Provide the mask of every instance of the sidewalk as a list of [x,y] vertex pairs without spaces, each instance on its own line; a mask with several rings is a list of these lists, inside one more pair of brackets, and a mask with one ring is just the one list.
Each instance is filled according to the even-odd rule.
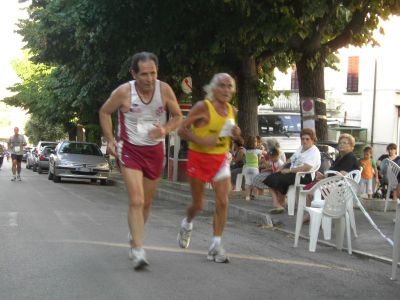
[[[294,240],[294,236],[296,216],[288,216],[287,212],[277,215],[271,215],[267,212],[273,207],[271,197],[267,196],[261,196],[251,201],[245,201],[244,192],[230,192],[230,198],[229,213],[228,217],[239,220],[243,222],[255,224],[286,233],[290,239]],[[353,254],[381,261],[392,264],[392,246],[384,239],[380,235],[371,225],[361,211],[358,208],[354,210],[358,236],[356,239],[352,232],[352,242]],[[156,196],[160,199],[187,204],[191,202],[190,186],[186,183],[177,183],[162,179],[157,189]],[[371,210],[369,207],[378,205],[371,205],[367,203],[365,208],[380,230],[388,237],[393,240],[395,211],[384,212]],[[206,201],[204,210],[211,212],[214,210],[213,190],[206,190],[205,196]],[[115,184],[120,185],[124,184],[119,173],[113,172],[110,178]],[[320,232],[320,239],[317,243],[335,247],[334,235],[331,241],[324,241]],[[302,225],[301,238],[308,240],[308,225]],[[308,245],[303,249],[308,252]],[[343,247],[348,247],[345,242]],[[304,248],[304,244],[298,246]]]

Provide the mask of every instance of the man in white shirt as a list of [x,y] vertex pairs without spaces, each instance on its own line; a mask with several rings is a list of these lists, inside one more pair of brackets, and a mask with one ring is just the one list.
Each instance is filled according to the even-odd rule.
[[14,131],[14,135],[11,136],[8,141],[8,147],[10,154],[11,152],[12,164],[12,172],[13,176],[11,180],[12,181],[17,181],[15,180],[21,181],[20,172],[21,174],[21,165],[23,154],[23,149],[26,144],[27,144],[24,136],[20,134],[19,133],[19,128],[15,126]]

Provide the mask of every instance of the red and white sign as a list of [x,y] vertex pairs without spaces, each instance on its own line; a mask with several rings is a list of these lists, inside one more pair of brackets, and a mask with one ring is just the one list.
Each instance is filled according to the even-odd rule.
[[182,80],[181,87],[183,92],[187,94],[190,94],[192,91],[192,81],[191,77],[186,77]]

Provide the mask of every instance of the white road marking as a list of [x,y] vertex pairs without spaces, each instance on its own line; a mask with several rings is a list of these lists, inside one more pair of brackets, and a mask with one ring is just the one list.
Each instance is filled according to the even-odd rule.
[[[228,253],[229,257],[239,259],[256,261],[279,264],[292,265],[296,265],[306,267],[333,270],[349,272],[354,272],[354,269],[344,267],[335,265],[327,265],[309,262],[296,260],[292,260],[280,259],[272,257],[258,256],[247,255]],[[175,248],[166,247],[150,246],[143,247],[148,250],[175,253],[182,253],[199,255],[206,256],[207,252],[203,251]],[[122,248],[126,248],[130,247],[126,244],[95,241],[73,240],[58,240],[55,242],[67,243],[86,244],[104,246],[118,247]]]

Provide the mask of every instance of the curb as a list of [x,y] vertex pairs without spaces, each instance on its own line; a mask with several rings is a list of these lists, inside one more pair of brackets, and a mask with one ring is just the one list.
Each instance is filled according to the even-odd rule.
[[[295,233],[293,231],[281,228],[273,225],[273,221],[270,215],[251,210],[231,203],[229,205],[228,218],[234,218],[242,222],[266,226],[266,227],[294,237]],[[161,180],[154,196],[164,200],[171,201],[182,204],[187,204],[191,202],[192,198],[190,194],[190,189],[187,184],[171,183],[166,180]],[[353,249],[352,254],[360,257],[367,258],[382,262],[391,265],[392,263],[392,259],[385,257],[362,251]],[[204,211],[209,212],[214,212],[215,206],[215,201],[210,199],[211,193],[207,191],[205,193],[205,200]],[[336,248],[335,244],[318,239],[317,243],[329,247]],[[115,185],[124,185],[122,178],[111,178]],[[181,194],[177,189],[174,190],[168,189],[168,185],[172,185],[178,188],[182,188]],[[309,237],[304,235],[300,235],[300,238],[308,241]],[[342,251],[347,251],[347,248],[343,247]]]

